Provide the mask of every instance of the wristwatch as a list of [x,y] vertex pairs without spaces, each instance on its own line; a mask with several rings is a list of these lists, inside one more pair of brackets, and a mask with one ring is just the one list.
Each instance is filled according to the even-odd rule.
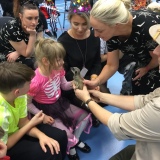
[[88,105],[90,101],[93,101],[91,98],[89,99],[85,102],[85,106],[89,109],[89,106]]

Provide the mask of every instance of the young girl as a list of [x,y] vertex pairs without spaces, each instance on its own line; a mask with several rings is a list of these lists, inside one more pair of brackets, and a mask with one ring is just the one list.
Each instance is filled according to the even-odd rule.
[[84,152],[88,153],[91,149],[87,144],[80,141],[79,138],[82,132],[84,131],[87,133],[89,133],[91,125],[91,121],[90,114],[83,110],[69,103],[66,99],[61,96],[61,89],[66,90],[72,89],[72,82],[67,82],[65,78],[65,72],[63,68],[64,63],[63,59],[65,55],[65,50],[61,44],[50,39],[39,39],[35,45],[35,54],[38,67],[35,72],[35,76],[32,80],[30,85],[30,89],[28,93],[28,109],[30,113],[35,114],[40,110],[44,110],[43,111],[45,115],[42,123],[46,123],[66,131],[68,138],[68,144],[67,153],[70,160],[79,160],[79,156],[76,152],[76,148],[77,148]]

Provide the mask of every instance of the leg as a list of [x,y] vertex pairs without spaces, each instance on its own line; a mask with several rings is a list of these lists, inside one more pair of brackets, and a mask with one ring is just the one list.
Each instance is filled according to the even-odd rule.
[[25,136],[19,141],[9,150],[8,149],[7,156],[8,154],[11,158],[12,156],[12,160],[49,160],[61,160],[65,158],[65,154],[67,143],[67,137],[65,131],[60,130],[56,128],[54,128],[48,125],[40,125],[36,127],[38,128],[47,135],[52,138],[58,141],[60,145],[61,149],[60,147],[61,153],[57,155],[57,154],[52,155],[49,148],[47,146],[47,152],[45,153],[43,152],[39,143],[38,139],[29,136]]
[[108,160],[130,160],[132,157],[135,151],[135,145],[130,145],[128,146],[119,152],[115,155]]

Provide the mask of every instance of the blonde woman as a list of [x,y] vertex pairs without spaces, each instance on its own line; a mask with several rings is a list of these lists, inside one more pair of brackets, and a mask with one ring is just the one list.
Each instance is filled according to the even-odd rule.
[[108,50],[107,59],[107,63],[103,69],[101,73],[95,81],[83,81],[88,85],[94,87],[100,84],[102,84],[112,76],[117,70],[119,66],[119,49],[123,53],[128,55],[132,58],[136,60],[136,65],[133,72],[132,77],[132,95],[142,94],[146,94],[160,86],[158,78],[159,77],[158,68],[157,57],[153,54],[153,50],[157,45],[149,34],[149,28],[154,24],[160,23],[160,16],[156,13],[150,12],[146,10],[146,11],[139,10],[130,12],[130,7],[131,5],[130,0],[100,0],[95,3],[90,13],[90,21],[91,25],[94,29],[94,33],[96,37],[99,37],[107,41]]

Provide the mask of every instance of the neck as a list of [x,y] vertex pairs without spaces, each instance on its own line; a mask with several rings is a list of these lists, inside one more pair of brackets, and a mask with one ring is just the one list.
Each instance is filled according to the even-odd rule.
[[90,30],[88,28],[85,33],[84,31],[84,34],[79,36],[80,35],[78,35],[71,29],[69,29],[68,32],[71,37],[75,39],[82,40],[88,38],[90,34]]
[[132,29],[132,25],[133,19],[132,15],[130,15],[128,23],[124,25],[122,24],[120,29],[119,32],[119,37],[122,37],[120,38],[125,39],[126,37],[126,39],[131,35]]
[[12,106],[14,107],[14,101],[16,97],[12,94],[12,92],[11,92],[7,94],[4,94],[0,93],[3,98]]
[[44,66],[39,66],[38,68],[41,75],[49,77],[50,75],[49,69],[42,67]]

